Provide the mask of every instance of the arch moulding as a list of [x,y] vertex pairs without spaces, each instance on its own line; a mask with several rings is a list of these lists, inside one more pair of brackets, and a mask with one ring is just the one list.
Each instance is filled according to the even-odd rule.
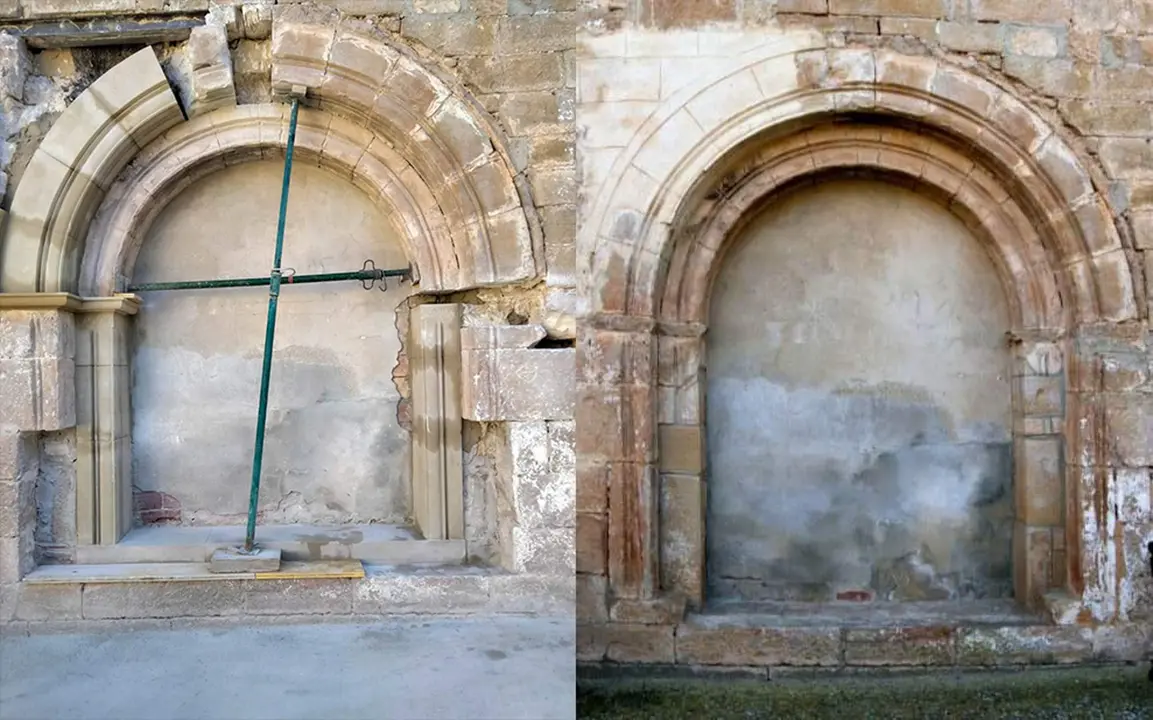
[[1098,619],[1118,617],[1118,609],[1101,601],[1115,582],[1109,539],[1090,537],[1106,524],[1093,513],[1098,489],[1088,468],[1096,462],[1081,429],[1089,401],[1082,396],[1072,343],[1080,326],[1125,323],[1143,317],[1124,236],[1119,233],[1092,169],[1037,113],[994,84],[936,60],[869,49],[777,48],[768,54],[745,56],[742,65],[722,77],[707,78],[674,94],[652,114],[618,157],[593,203],[580,240],[592,257],[584,272],[585,335],[578,347],[581,387],[577,426],[583,472],[610,477],[606,519],[608,591],[614,602],[700,605],[704,601],[707,476],[704,442],[704,352],[711,284],[729,240],[756,209],[783,188],[830,175],[865,172],[917,188],[956,213],[988,250],[1001,277],[1012,310],[1014,477],[1017,511],[1013,553],[1015,594],[1022,603],[1070,622],[1082,608]]
[[[387,192],[390,200],[409,194],[408,207],[421,207],[423,225],[409,243],[422,292],[441,293],[531,280],[540,274],[540,238],[531,229],[527,190],[517,182],[500,133],[460,88],[454,87],[368,25],[340,19],[338,14],[292,8],[276,16],[273,33],[273,86],[281,94],[294,84],[308,87],[308,103],[320,109],[307,124],[323,144],[329,123],[320,116],[341,118],[334,133],[347,151],[365,150],[366,159],[342,157],[340,163],[365,184],[380,185],[365,178],[387,160],[395,187]],[[152,48],[144,48],[99,78],[61,115],[38,148],[18,186],[0,240],[0,293],[78,292],[80,265],[92,218],[129,162],[156,140],[185,121]],[[234,128],[227,134],[236,147],[267,148],[283,143],[283,132],[271,124],[286,117],[266,107],[263,122],[250,117],[250,128],[265,124],[262,135]],[[211,143],[205,125],[193,123],[188,133]],[[245,107],[216,117],[224,125],[235,122]]]

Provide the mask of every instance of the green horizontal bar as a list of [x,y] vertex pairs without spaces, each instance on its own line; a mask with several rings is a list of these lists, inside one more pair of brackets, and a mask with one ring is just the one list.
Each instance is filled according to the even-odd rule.
[[[128,291],[133,292],[172,290],[267,286],[271,284],[271,277],[261,277],[259,278],[244,278],[173,282],[145,283],[129,286]],[[355,280],[380,280],[387,277],[407,277],[410,273],[410,268],[386,270],[382,269],[320,274],[284,276],[281,282],[286,285]]]

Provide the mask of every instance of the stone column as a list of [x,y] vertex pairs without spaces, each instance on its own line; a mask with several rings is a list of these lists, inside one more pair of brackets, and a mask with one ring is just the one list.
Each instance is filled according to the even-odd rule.
[[[658,516],[655,416],[656,401],[654,345],[651,320],[640,318],[615,318],[602,325],[591,319],[578,329],[578,393],[576,409],[576,452],[581,464],[578,483],[590,485],[601,480],[607,492],[606,515],[602,519],[588,512],[578,515],[578,524],[595,528],[598,520],[605,523],[605,560],[610,596],[625,600],[650,600],[659,591],[657,534]],[[586,566],[582,570],[597,575],[600,568]],[[584,542],[590,530],[577,528]]]
[[1067,577],[1065,570],[1066,550],[1066,511],[1064,441],[1066,429],[1065,416],[1065,354],[1060,343],[1049,339],[1030,339],[1017,346],[1013,381],[1014,403],[1014,479],[1016,518],[1013,554],[1014,592],[1019,601],[1037,608],[1050,588],[1064,587]]
[[464,539],[461,383],[461,306],[456,304],[427,304],[413,307],[410,318],[409,364],[412,393],[412,473],[414,518],[425,540],[447,540]]
[[693,609],[703,606],[705,594],[706,496],[707,485],[705,475],[706,460],[702,361],[705,349],[701,331],[685,336],[659,336],[658,367],[658,429],[660,484],[660,577],[662,589],[681,595]]
[[77,537],[80,544],[112,545],[118,542],[132,527],[134,510],[132,478],[131,425],[130,317],[138,311],[140,303],[134,296],[124,296],[87,300],[81,306],[77,319],[76,378],[77,464]]

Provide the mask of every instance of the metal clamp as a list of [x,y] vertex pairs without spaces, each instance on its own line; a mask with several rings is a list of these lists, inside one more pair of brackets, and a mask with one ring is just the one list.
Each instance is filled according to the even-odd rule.
[[371,259],[366,259],[362,267],[362,273],[369,276],[362,278],[361,282],[364,290],[372,290],[378,280],[380,281],[380,288],[382,292],[387,292],[388,288],[387,283],[387,277],[383,271],[377,269],[374,263]]

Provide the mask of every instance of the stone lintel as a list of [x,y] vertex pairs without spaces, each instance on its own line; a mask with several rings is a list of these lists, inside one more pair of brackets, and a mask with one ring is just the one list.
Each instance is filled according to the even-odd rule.
[[204,14],[183,17],[141,17],[110,19],[95,19],[84,21],[43,21],[0,26],[0,32],[7,32],[23,37],[30,48],[39,49],[49,49],[114,45],[149,45],[159,43],[183,42],[188,39],[192,29],[204,25]]

